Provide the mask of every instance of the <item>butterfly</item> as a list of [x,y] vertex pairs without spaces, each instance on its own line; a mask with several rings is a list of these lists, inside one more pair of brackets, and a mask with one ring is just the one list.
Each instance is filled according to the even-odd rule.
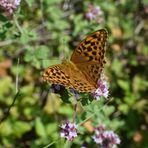
[[57,64],[52,66],[50,66],[43,72],[42,76],[44,80],[54,84],[62,85],[66,87],[71,88],[79,92],[83,92],[92,93],[97,89],[97,83],[101,76],[101,74],[103,70],[105,62],[105,46],[107,39],[108,34],[106,30],[105,29],[101,29],[92,33],[79,43],[79,44],[74,51],[69,61],[68,60],[64,60],[61,64]]

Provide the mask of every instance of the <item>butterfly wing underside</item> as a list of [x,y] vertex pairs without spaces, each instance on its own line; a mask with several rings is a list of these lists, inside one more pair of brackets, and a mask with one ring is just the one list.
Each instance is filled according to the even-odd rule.
[[89,82],[96,87],[97,87],[97,82],[100,77],[101,74],[104,67],[105,62],[106,63],[104,58],[105,52],[105,46],[107,38],[107,32],[105,29],[101,29],[91,34],[82,41],[77,47],[74,51],[72,55],[70,60],[82,71],[80,72],[83,72]]
[[80,72],[79,71],[75,66],[74,68],[74,65],[69,62],[66,62],[69,64],[59,64],[52,66],[49,67],[44,71],[43,75],[43,79],[51,83],[66,86],[64,87],[72,88],[80,92],[92,92],[96,89],[95,88],[93,85],[89,84],[87,80],[85,79],[84,75]]

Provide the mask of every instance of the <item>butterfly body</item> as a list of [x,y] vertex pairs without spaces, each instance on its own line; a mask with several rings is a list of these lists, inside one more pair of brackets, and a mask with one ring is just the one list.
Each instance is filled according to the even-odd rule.
[[43,75],[43,79],[54,84],[57,84],[72,88],[80,92],[94,92],[97,88],[97,82],[99,79],[101,75],[105,62],[104,58],[105,50],[105,43],[107,39],[107,34],[106,30],[102,29],[91,34],[82,41],[74,51],[71,57],[70,61],[64,61],[60,64],[54,65],[49,67],[44,71]]

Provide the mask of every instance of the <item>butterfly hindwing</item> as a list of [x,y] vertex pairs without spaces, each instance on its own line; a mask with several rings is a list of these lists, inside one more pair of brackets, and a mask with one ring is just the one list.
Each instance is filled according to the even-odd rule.
[[67,73],[66,75],[65,68],[65,66],[61,64],[56,64],[58,65],[51,66],[49,67],[44,71],[42,77],[43,75],[43,79],[54,84],[57,84],[66,86],[70,84],[70,77]]
[[101,72],[102,74],[103,67],[102,66],[104,65],[99,64],[101,65],[91,62],[87,62],[89,63],[81,64],[76,64],[76,65],[80,70],[81,68],[81,72],[83,72],[86,78],[89,82],[90,83],[95,87],[97,87],[97,83],[99,78],[101,77]]

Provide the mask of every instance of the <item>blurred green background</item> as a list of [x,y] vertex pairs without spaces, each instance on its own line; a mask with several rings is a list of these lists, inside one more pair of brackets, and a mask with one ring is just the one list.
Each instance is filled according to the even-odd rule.
[[[148,148],[148,82],[148,2],[145,0],[84,0],[41,0],[37,1],[33,0],[24,0],[20,5],[13,17],[7,17],[0,10],[0,119],[4,119],[0,125],[0,147],[20,147],[24,148],[29,147],[33,148],[42,147],[54,142],[51,147],[59,148],[64,145],[65,140],[59,140],[59,125],[66,119],[72,119],[73,111],[72,103],[64,100],[71,100],[74,98],[66,92],[63,93],[62,100],[60,96],[50,92],[50,85],[44,82],[41,77],[42,70],[47,67],[56,63],[60,63],[62,59],[69,57],[79,42],[90,33],[105,27],[108,31],[108,39],[106,55],[107,63],[105,67],[105,73],[108,80],[111,101],[103,108],[104,101],[85,103],[80,102],[80,105],[77,116],[77,122],[79,123],[85,120],[93,111],[97,114],[90,122],[79,128],[79,136],[71,143],[71,147],[80,147],[85,141],[89,147],[97,147],[91,138],[92,134],[91,130],[92,126],[101,123],[106,124],[108,128],[115,131],[121,139],[121,143],[119,147],[128,148]],[[90,6],[92,10],[100,6],[100,14],[90,18],[87,15],[90,10]],[[8,116],[6,112],[15,98],[16,100],[12,107]],[[16,78],[18,78],[18,85],[19,93],[16,97]],[[87,98],[88,96],[82,94],[82,98]],[[88,110],[86,114],[83,109]]]

